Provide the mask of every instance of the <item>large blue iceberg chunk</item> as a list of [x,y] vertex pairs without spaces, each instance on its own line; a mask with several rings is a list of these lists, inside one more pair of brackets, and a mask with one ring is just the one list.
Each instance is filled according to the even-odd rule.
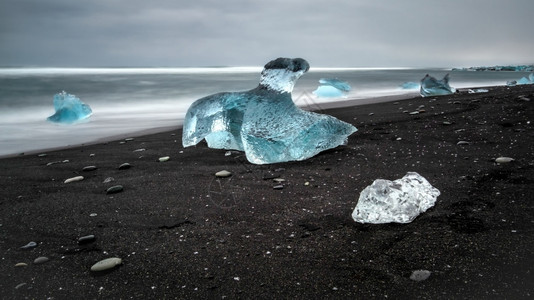
[[53,103],[55,110],[55,114],[47,118],[49,121],[59,123],[69,124],[81,121],[91,116],[92,112],[91,108],[74,95],[69,94],[64,91],[54,95]]
[[322,78],[318,81],[321,85],[312,93],[319,97],[326,98],[345,97],[347,92],[351,90],[350,86],[347,82],[337,79],[330,79]]
[[346,143],[349,135],[357,131],[355,127],[331,116],[305,111],[297,107],[292,100],[291,93],[296,82],[309,68],[308,62],[303,59],[278,58],[266,64],[261,74],[259,86],[251,90],[243,92],[225,92],[212,95],[197,100],[189,107],[184,121],[182,142],[184,147],[192,146],[205,139],[210,148],[239,150],[245,152],[248,161],[257,164],[265,164],[292,161],[305,160],[323,151]]
[[422,97],[429,96],[446,95],[454,93],[455,89],[450,87],[449,82],[449,74],[446,74],[442,80],[438,80],[427,73],[424,78],[421,80],[420,93]]

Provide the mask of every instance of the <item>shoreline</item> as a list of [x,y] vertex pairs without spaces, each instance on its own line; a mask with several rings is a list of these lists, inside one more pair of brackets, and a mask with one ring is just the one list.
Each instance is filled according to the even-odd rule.
[[[80,147],[102,143],[107,143],[117,141],[128,138],[132,138],[171,131],[180,131],[183,125],[181,124],[182,120],[179,120],[177,125],[151,128],[135,131],[129,133],[113,134],[115,135],[99,138],[83,143],[78,143],[70,145],[45,148],[34,149],[21,152],[6,154],[0,154],[0,159],[11,158],[19,156],[34,155],[46,152],[57,151],[73,148]],[[343,100],[336,100],[329,102],[316,104],[314,103],[303,106],[299,106],[301,109],[313,111],[320,113],[324,111],[340,108],[368,105],[407,100],[410,99],[421,98],[418,91],[409,93],[358,99],[354,98],[350,98]],[[484,86],[482,87],[474,87],[471,89],[482,88],[490,89],[504,86]],[[465,92],[470,88],[463,88],[458,91]]]
[[[70,299],[81,295],[85,298],[188,299],[241,298],[371,299],[380,298],[455,299],[459,298],[528,299],[534,295],[534,238],[534,207],[530,196],[534,189],[534,86],[494,87],[487,93],[472,94],[464,93],[328,109],[323,112],[355,125],[359,130],[348,138],[348,144],[321,153],[307,160],[267,165],[251,165],[241,152],[207,148],[205,142],[185,149],[181,145],[181,131],[169,131],[140,136],[128,141],[117,140],[47,152],[47,156],[27,155],[1,159],[0,242],[3,252],[0,264],[0,288],[7,299],[41,298]],[[435,205],[410,223],[373,225],[356,223],[351,216],[360,192],[378,178],[393,180],[403,177],[407,172],[417,172],[441,192]],[[103,272],[90,271],[95,263],[111,257],[121,258],[121,264]],[[420,282],[409,278],[417,270],[429,271],[430,277]],[[231,177],[218,178],[213,174],[222,170],[233,172]],[[500,164],[495,162],[496,157],[511,157],[513,162]],[[106,192],[119,184],[123,189],[116,193]],[[68,179],[83,176],[81,181],[64,183]],[[34,247],[21,249],[30,242],[36,242]],[[130,168],[118,168],[127,162]]]

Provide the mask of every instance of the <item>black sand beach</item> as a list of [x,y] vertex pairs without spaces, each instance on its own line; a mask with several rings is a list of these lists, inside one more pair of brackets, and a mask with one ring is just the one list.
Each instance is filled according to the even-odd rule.
[[[414,98],[400,101],[332,109],[323,111],[355,125],[359,130],[349,138],[349,143],[304,161],[265,165],[251,165],[241,152],[209,149],[204,142],[195,147],[182,148],[180,130],[48,152],[0,159],[0,287],[3,299],[370,299],[532,299],[534,291],[534,85],[512,87],[491,87],[489,93],[469,94],[465,91],[449,96]],[[409,224],[364,225],[353,221],[351,215],[361,191],[376,179],[398,179],[410,171],[418,172],[441,191],[435,206]],[[91,272],[94,263],[109,257],[122,258],[122,265],[103,273]],[[424,282],[409,279],[414,270],[428,270],[432,274]],[[232,177],[218,179],[213,175],[220,170],[232,171]],[[106,195],[106,189],[122,184],[123,192]],[[94,234],[95,240],[79,245],[78,238]],[[512,157],[514,161],[504,164],[494,163],[497,157]],[[284,178],[283,189],[274,189],[274,178]],[[83,181],[64,183],[66,179],[83,175]],[[48,262],[34,264],[37,257],[48,257]],[[20,249],[32,241],[37,243],[36,248]],[[131,168],[118,170],[122,163],[129,163]],[[96,170],[82,171],[86,166],[96,166]],[[164,156],[171,157],[168,161],[158,162]],[[110,176],[115,181],[103,183]]]

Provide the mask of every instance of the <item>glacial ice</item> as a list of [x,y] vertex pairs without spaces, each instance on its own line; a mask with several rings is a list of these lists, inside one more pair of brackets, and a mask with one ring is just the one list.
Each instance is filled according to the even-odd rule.
[[404,89],[410,90],[411,89],[418,89],[420,88],[420,84],[415,82],[403,82],[405,83],[401,84],[401,88]]
[[394,222],[399,223],[408,223],[414,220],[419,214],[424,212],[434,205],[438,196],[440,195],[440,191],[432,186],[424,177],[415,172],[408,172],[403,178],[392,181],[381,179],[375,180],[372,185],[366,187],[361,193],[357,204],[352,214],[353,219],[357,222],[378,224]]
[[197,100],[188,109],[184,122],[182,143],[184,147],[194,146],[204,138],[210,148],[244,151],[249,162],[257,164],[266,164],[307,159],[323,151],[346,143],[349,135],[357,131],[355,127],[331,116],[305,111],[297,107],[292,100],[291,93],[296,82],[309,68],[308,62],[303,59],[278,58],[266,64],[262,72],[258,87],[244,92],[224,92],[208,96]]
[[449,74],[446,74],[442,80],[438,80],[427,73],[424,78],[421,80],[420,93],[422,97],[429,96],[446,95],[454,93],[455,89],[450,87],[449,82]]
[[47,118],[49,121],[57,123],[70,124],[78,122],[90,117],[92,115],[92,111],[90,107],[74,95],[69,94],[64,91],[54,95],[53,104],[54,104],[55,114]]
[[337,79],[330,79],[322,78],[319,80],[320,86],[313,92],[317,97],[326,98],[345,97],[347,92],[351,90],[350,86],[347,82]]

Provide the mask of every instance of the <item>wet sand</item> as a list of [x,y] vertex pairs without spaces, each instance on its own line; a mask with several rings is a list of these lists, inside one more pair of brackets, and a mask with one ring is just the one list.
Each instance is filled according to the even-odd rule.
[[[359,131],[350,136],[348,145],[324,152],[308,160],[268,165],[251,165],[241,152],[210,149],[204,143],[185,149],[181,146],[181,131],[177,130],[47,152],[42,155],[21,155],[0,160],[0,248],[3,252],[0,267],[0,289],[6,299],[44,298],[65,299],[79,298],[88,299],[209,299],[224,298],[293,299],[340,298],[344,299],[401,298],[445,299],[472,298],[497,299],[528,299],[534,294],[534,200],[534,86],[492,87],[489,93],[469,94],[465,91],[449,96],[414,98],[392,102],[329,109],[323,111],[355,125]],[[394,180],[411,171],[418,172],[441,191],[435,206],[408,224],[373,225],[356,223],[350,218],[360,192],[378,178]],[[122,265],[102,273],[90,272],[92,264],[109,257],[121,257]],[[427,270],[432,273],[428,279],[418,282],[409,278],[414,270]],[[113,185],[123,185],[123,192],[106,195],[106,190]],[[213,174],[221,170],[232,171],[232,177],[218,179]],[[78,238],[94,234],[95,240],[79,245]],[[506,164],[494,163],[497,157],[510,157],[515,160]],[[274,189],[274,178],[284,178],[283,189]],[[83,175],[84,180],[65,184],[65,179]],[[42,255],[50,260],[36,265],[34,260]],[[38,243],[33,249],[20,249],[31,241]],[[86,166],[97,166],[95,171],[82,171]],[[122,163],[129,163],[131,168],[118,170]],[[157,160],[166,155],[171,158],[165,163]]]

